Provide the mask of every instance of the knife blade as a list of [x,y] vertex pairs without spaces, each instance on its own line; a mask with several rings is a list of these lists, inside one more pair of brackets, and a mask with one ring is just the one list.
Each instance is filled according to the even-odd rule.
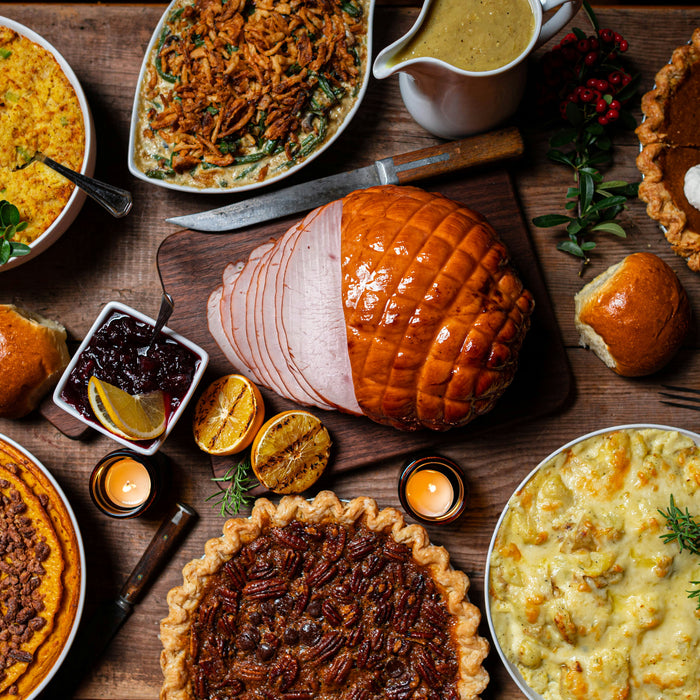
[[189,527],[197,517],[197,513],[188,505],[177,503],[172,514],[163,521],[134,569],[122,587],[117,598],[98,607],[88,621],[80,627],[74,643],[59,670],[39,697],[43,700],[60,697],[66,700],[72,697],[87,672],[101,656],[141,598]]
[[339,198],[355,190],[382,184],[405,184],[429,177],[521,156],[524,148],[521,134],[517,128],[509,127],[493,132],[470,137],[379,160],[371,165],[288,187],[201,213],[167,218],[166,221],[182,227],[205,232],[218,233],[240,229],[254,224],[311,209]]

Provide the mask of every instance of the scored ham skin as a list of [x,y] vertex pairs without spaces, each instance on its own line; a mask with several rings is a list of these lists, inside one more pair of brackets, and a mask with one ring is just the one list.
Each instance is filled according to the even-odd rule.
[[491,409],[513,379],[520,350],[535,303],[509,264],[507,250],[486,220],[463,205],[413,187],[381,186],[358,191],[313,211],[275,242],[266,242],[255,249],[243,267],[226,267],[222,285],[209,298],[208,315],[210,331],[234,366],[258,383],[299,404],[365,415],[375,421],[408,431],[423,428],[442,430],[464,424]]
[[447,198],[412,187],[382,186],[354,192],[344,198],[342,245],[344,308],[356,396],[363,413],[378,422],[409,430],[424,427],[439,430],[462,424],[491,409],[513,378],[517,367],[517,358],[535,303],[509,264],[507,252],[494,231],[482,216]]

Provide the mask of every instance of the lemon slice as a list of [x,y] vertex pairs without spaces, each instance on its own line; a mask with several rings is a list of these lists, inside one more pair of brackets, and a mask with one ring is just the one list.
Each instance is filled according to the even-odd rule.
[[264,408],[263,399],[258,387],[244,376],[232,374],[220,378],[214,382],[204,391],[195,408],[193,423],[193,431],[195,440],[200,449],[212,455],[230,455],[241,451],[250,445],[264,420]]
[[330,455],[331,439],[327,430],[316,416],[304,410],[290,410],[274,416],[264,424],[256,436],[251,449],[251,465],[256,476],[261,483],[273,492],[282,494],[299,493],[307,489],[318,479],[325,468]]
[[111,432],[130,440],[147,440],[155,438],[162,434],[166,427],[165,404],[163,393],[159,390],[142,394],[132,395],[113,385],[92,376],[88,384],[88,398],[92,409],[100,423]]

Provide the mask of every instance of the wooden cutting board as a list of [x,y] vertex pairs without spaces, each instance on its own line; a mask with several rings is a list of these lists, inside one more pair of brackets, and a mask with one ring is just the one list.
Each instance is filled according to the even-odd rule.
[[[519,369],[515,379],[493,411],[463,427],[443,433],[435,433],[428,430],[406,433],[376,424],[367,419],[314,409],[331,433],[334,445],[327,475],[438,447],[449,442],[464,441],[487,430],[507,430],[520,421],[541,416],[562,406],[570,395],[572,380],[569,365],[548,296],[508,173],[501,168],[421,183],[425,189],[440,192],[471,207],[486,216],[508,246],[514,263],[524,283],[534,296],[536,304],[531,327],[522,349]],[[175,311],[168,325],[207,350],[210,355],[210,364],[202,385],[234,370],[208,331],[206,305],[210,293],[220,284],[223,270],[229,262],[245,259],[253,248],[270,237],[279,237],[299,216],[228,234],[210,234],[184,230],[172,234],[162,243],[158,253],[158,265],[165,287],[175,299]],[[263,389],[267,417],[295,405]],[[212,459],[214,475],[220,476],[241,457],[236,456]]]

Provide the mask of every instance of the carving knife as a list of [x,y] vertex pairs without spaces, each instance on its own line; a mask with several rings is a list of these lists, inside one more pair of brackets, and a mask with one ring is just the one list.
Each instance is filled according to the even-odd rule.
[[177,503],[171,513],[161,524],[136,566],[123,586],[117,598],[98,607],[92,616],[81,625],[73,645],[60,669],[41,695],[39,700],[50,700],[57,697],[66,700],[72,697],[85,675],[100,657],[139,601],[189,527],[197,517],[197,513],[188,505]]
[[165,219],[170,223],[195,230],[214,233],[231,231],[287,215],[309,210],[339,198],[355,190],[382,184],[407,184],[421,179],[520,156],[524,149],[521,135],[517,128],[510,127],[501,130],[454,141],[377,161],[369,166],[329,176],[249,198],[209,211]]

